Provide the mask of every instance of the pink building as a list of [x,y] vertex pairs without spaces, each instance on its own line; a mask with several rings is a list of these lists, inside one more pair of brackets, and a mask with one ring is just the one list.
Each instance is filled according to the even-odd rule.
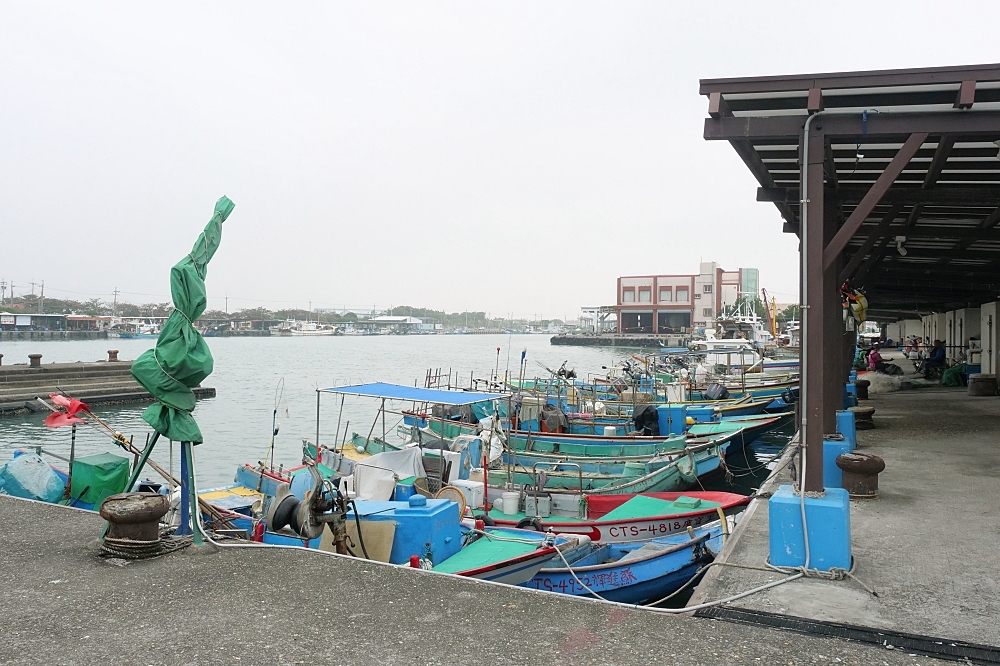
[[753,268],[726,271],[713,262],[703,262],[697,275],[665,275],[623,276],[618,278],[615,311],[617,316],[619,333],[680,333],[695,328],[714,327],[716,318],[721,310],[736,303],[741,294],[756,296],[758,288],[758,270]]

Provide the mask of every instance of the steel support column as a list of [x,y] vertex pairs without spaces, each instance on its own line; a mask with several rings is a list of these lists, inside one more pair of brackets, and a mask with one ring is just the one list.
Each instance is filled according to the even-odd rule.
[[823,263],[823,254],[827,239],[825,227],[824,185],[825,138],[817,122],[809,137],[807,175],[808,200],[801,204],[807,207],[808,230],[802,248],[802,256],[806,263],[804,272],[802,319],[805,326],[802,355],[805,361],[805,376],[801,389],[806,399],[806,406],[801,417],[803,422],[800,436],[805,448],[806,466],[805,491],[823,491],[823,436],[825,428],[824,412],[827,404],[824,365],[824,353],[828,336],[826,321],[825,293],[827,288]]
[[[836,411],[842,408],[844,385],[847,379],[847,371],[845,367],[845,358],[847,354],[842,302],[839,292],[840,283],[838,274],[845,263],[841,253],[823,271],[823,291],[824,339],[822,368],[824,388],[824,396],[822,418],[823,434],[836,433]],[[833,192],[829,189],[825,192],[824,203],[825,213],[823,223],[823,236],[827,247],[843,224],[843,216],[839,202],[833,199]]]

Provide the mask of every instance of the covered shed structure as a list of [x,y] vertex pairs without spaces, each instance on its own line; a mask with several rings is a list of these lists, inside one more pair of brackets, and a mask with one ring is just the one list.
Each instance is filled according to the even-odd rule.
[[983,372],[996,372],[995,316],[1000,281],[1000,71],[1000,64],[968,66],[701,80],[699,92],[709,99],[704,139],[729,141],[759,183],[756,200],[773,204],[782,216],[783,231],[800,237],[802,328],[803,333],[801,429],[807,462],[806,491],[823,490],[823,434],[835,432],[835,411],[840,408],[856,339],[844,324],[841,284],[865,290],[873,315],[892,318],[962,310],[982,321],[983,346],[991,352],[983,358]]

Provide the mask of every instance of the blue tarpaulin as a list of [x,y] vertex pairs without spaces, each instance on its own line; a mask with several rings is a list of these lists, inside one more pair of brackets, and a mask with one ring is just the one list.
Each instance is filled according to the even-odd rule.
[[377,383],[317,389],[322,392],[420,402],[447,405],[466,405],[478,402],[506,398],[504,394],[474,392],[468,391],[447,390],[413,387],[379,382]]

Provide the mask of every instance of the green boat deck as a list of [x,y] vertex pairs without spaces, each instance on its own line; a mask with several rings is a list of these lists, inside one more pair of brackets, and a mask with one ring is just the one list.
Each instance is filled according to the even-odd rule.
[[485,535],[463,548],[457,553],[441,563],[433,567],[434,571],[444,573],[456,573],[482,567],[502,561],[528,554],[536,550],[542,541],[528,543]]

